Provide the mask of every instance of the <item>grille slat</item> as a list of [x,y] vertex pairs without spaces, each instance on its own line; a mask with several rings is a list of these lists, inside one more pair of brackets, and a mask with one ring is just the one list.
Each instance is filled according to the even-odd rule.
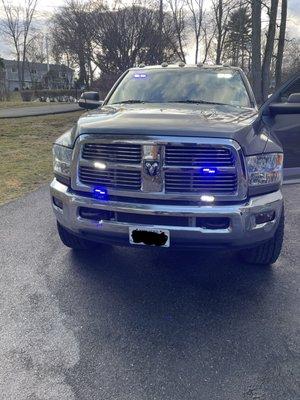
[[118,189],[135,190],[139,190],[141,186],[141,175],[140,171],[127,171],[116,169],[112,169],[103,171],[97,170],[91,167],[80,166],[79,171],[79,178],[82,183],[93,186],[99,185],[103,185],[109,188]]
[[[193,169],[187,171],[169,170],[165,172],[165,189],[166,193],[200,193],[202,192],[232,194],[237,191],[237,178],[236,173],[220,172],[218,174],[206,176],[200,174],[200,171]],[[171,144],[166,146],[165,151],[165,165],[172,167],[176,166],[185,168],[194,167],[230,167],[234,166],[234,156],[230,148],[202,145],[175,145]]]
[[174,165],[190,167],[195,166],[234,166],[234,158],[233,154],[229,148],[221,148],[209,146],[198,145],[194,145],[167,145],[165,149],[165,162],[166,166],[174,166]]
[[115,163],[119,162],[126,163],[133,163],[137,164],[141,162],[141,145],[105,144],[99,144],[89,143],[84,145],[82,151],[82,158],[85,159],[99,161],[104,161]]

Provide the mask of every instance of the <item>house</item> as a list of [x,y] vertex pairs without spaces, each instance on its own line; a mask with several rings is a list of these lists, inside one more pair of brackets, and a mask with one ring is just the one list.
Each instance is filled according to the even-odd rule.
[[[26,62],[25,66],[24,87],[26,89],[36,88],[59,89],[70,89],[74,83],[74,70],[64,65],[56,64],[51,64],[32,62]],[[18,62],[14,60],[7,60],[3,60],[5,71],[5,76],[6,86],[9,91],[21,90],[18,75]]]

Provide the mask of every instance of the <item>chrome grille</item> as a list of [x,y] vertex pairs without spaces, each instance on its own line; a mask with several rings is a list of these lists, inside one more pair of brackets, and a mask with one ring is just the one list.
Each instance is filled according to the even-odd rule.
[[[75,147],[74,158],[77,162],[72,163],[72,189],[91,193],[97,185],[108,188],[108,194],[112,196],[123,196],[143,200],[179,202],[188,201],[199,201],[199,194],[209,193],[214,195],[216,200],[228,201],[245,199],[247,195],[247,183],[243,165],[243,158],[241,150],[238,144],[231,139],[211,138],[201,138],[161,136],[153,137],[142,136],[140,140],[136,135],[83,134],[80,137]],[[153,176],[145,165],[150,161],[158,163],[158,172]],[[94,164],[96,160],[105,164],[103,169]],[[212,174],[209,169],[215,170]]]
[[82,155],[82,159],[98,160],[107,162],[132,163],[137,163],[137,164],[141,162],[141,146],[132,144],[117,144],[91,143],[87,143],[83,146]]
[[186,167],[191,166],[234,166],[234,156],[230,148],[223,147],[219,147],[204,145],[186,144],[179,145],[175,145],[171,144],[166,146],[165,151],[165,165],[169,165],[186,166]]
[[211,176],[202,176],[197,168],[197,170],[177,171],[179,170],[169,171],[165,172],[165,189],[166,193],[171,193],[176,192],[181,193],[183,192],[188,193],[219,193],[217,194],[226,193],[234,193],[237,189],[237,178],[236,173],[222,173]]
[[141,171],[131,170],[116,169],[98,170],[93,167],[81,166],[79,168],[79,178],[81,182],[87,185],[94,186],[104,186],[108,188],[123,190],[140,190],[141,184]]

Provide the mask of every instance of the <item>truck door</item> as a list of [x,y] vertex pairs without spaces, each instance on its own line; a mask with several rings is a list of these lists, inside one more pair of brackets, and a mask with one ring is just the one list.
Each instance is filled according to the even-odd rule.
[[282,144],[284,152],[284,180],[300,179],[300,74],[292,79],[285,84],[275,93],[267,101],[262,107],[262,114],[268,116],[268,124],[272,132]]

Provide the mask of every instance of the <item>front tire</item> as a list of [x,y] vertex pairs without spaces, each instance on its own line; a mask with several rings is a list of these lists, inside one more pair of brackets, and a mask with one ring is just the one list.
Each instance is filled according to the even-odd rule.
[[57,227],[60,238],[64,245],[75,250],[86,250],[94,248],[97,246],[97,243],[84,239],[80,238],[75,235],[74,235],[67,230],[58,222],[57,223]]
[[284,230],[284,210],[282,210],[280,221],[274,236],[268,241],[253,248],[240,251],[239,254],[240,258],[245,262],[251,264],[255,264],[267,266],[276,262],[281,252],[283,242]]

